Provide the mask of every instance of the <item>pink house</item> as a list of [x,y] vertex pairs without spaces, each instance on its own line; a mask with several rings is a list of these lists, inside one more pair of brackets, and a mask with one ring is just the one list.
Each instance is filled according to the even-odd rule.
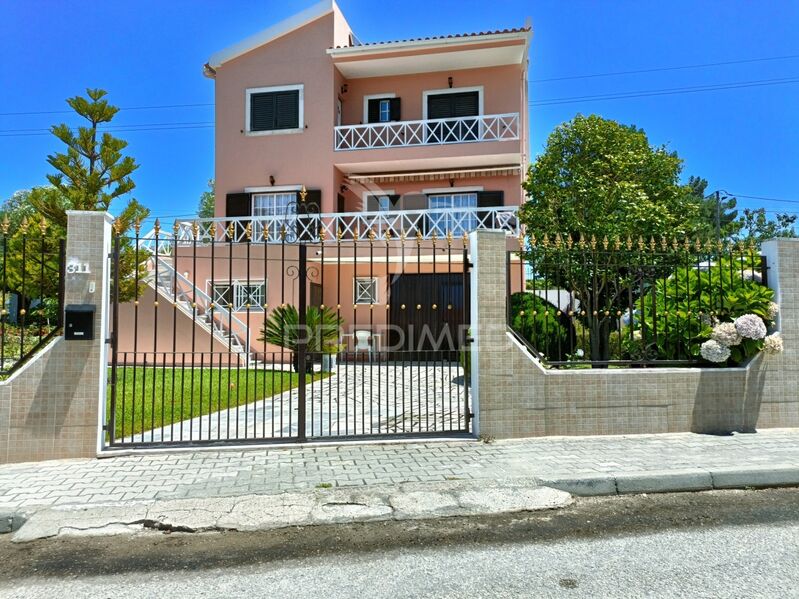
[[[256,340],[265,315],[275,306],[297,302],[298,282],[286,274],[286,261],[297,261],[300,241],[309,244],[308,303],[335,308],[345,323],[345,330],[369,329],[384,347],[390,338],[380,327],[419,325],[422,321],[465,322],[464,235],[477,228],[505,229],[510,239],[519,232],[516,211],[524,197],[520,186],[528,160],[528,52],[532,33],[530,27],[405,40],[361,43],[333,0],[325,0],[212,56],[203,69],[215,85],[216,218],[177,224],[175,244],[149,242],[158,252],[151,294],[172,297],[186,318],[174,325],[179,313],[139,314],[138,327],[149,340],[152,328],[179,330],[173,348],[196,348],[198,334],[209,352],[227,347],[242,356],[275,350]],[[121,335],[121,347],[132,347],[132,337]],[[413,261],[406,260],[406,245],[413,245]],[[361,240],[344,247],[338,241]]]

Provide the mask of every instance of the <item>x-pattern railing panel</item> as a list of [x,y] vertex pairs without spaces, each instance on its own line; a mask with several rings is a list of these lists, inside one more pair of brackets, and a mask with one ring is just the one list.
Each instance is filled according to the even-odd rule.
[[350,150],[431,145],[488,141],[519,140],[519,113],[508,113],[497,115],[486,115],[441,119],[433,119],[339,126],[335,128],[335,150]]
[[[177,236],[168,238],[170,245],[176,239],[178,245],[207,244],[213,240],[217,243],[233,243],[251,241],[255,243],[275,243],[303,241],[318,243],[322,240],[322,230],[326,242],[335,243],[338,237],[343,239],[366,238],[371,230],[379,238],[384,238],[387,231],[394,240],[403,234],[415,236],[421,231],[423,239],[430,239],[434,232],[438,237],[451,231],[456,237],[477,229],[500,229],[517,236],[521,230],[517,217],[518,205],[480,208],[453,208],[313,214],[305,215],[200,219],[193,221],[178,222]],[[140,247],[155,253],[155,238],[146,236],[140,240]],[[167,255],[167,239],[159,239],[159,254]]]

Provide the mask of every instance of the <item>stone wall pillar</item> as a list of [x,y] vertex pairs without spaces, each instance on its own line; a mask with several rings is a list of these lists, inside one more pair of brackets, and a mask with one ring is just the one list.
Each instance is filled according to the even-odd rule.
[[101,212],[67,211],[68,225],[66,249],[65,304],[92,304],[96,306],[93,340],[65,341],[63,336],[58,337],[5,381],[0,382],[0,463],[95,456],[102,447],[106,389],[109,285],[112,216]]
[[469,234],[469,239],[472,268],[470,281],[471,333],[474,341],[471,345],[471,379],[473,422],[473,430],[476,435],[494,436],[495,431],[513,425],[509,421],[512,417],[513,393],[502,393],[512,382],[512,361],[508,360],[506,329],[507,276],[506,267],[506,235],[504,231],[478,230]]

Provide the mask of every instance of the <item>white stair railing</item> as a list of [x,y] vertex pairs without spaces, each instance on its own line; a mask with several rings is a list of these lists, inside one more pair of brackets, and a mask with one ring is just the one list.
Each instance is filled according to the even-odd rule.
[[212,298],[189,279],[174,269],[170,255],[161,255],[161,252],[171,250],[168,246],[172,241],[158,239],[158,255],[155,251],[156,241],[155,233],[151,232],[139,239],[140,248],[147,250],[150,254],[153,262],[150,274],[145,280],[147,284],[168,301],[174,302],[177,308],[238,356],[243,363],[248,364],[253,358],[251,350],[250,333],[249,327],[227,308],[214,302]]

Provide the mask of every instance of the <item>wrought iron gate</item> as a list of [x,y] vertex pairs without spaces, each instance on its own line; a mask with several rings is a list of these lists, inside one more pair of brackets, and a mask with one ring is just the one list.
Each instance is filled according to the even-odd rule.
[[252,218],[193,222],[188,230],[177,222],[171,235],[156,227],[148,235],[115,236],[112,254],[111,355],[106,434],[108,447],[140,447],[211,444],[240,444],[390,436],[459,435],[470,431],[468,352],[468,250],[466,237],[433,230],[393,228],[341,231],[330,237],[318,222],[307,236],[309,216],[295,219],[302,227],[264,223]]

